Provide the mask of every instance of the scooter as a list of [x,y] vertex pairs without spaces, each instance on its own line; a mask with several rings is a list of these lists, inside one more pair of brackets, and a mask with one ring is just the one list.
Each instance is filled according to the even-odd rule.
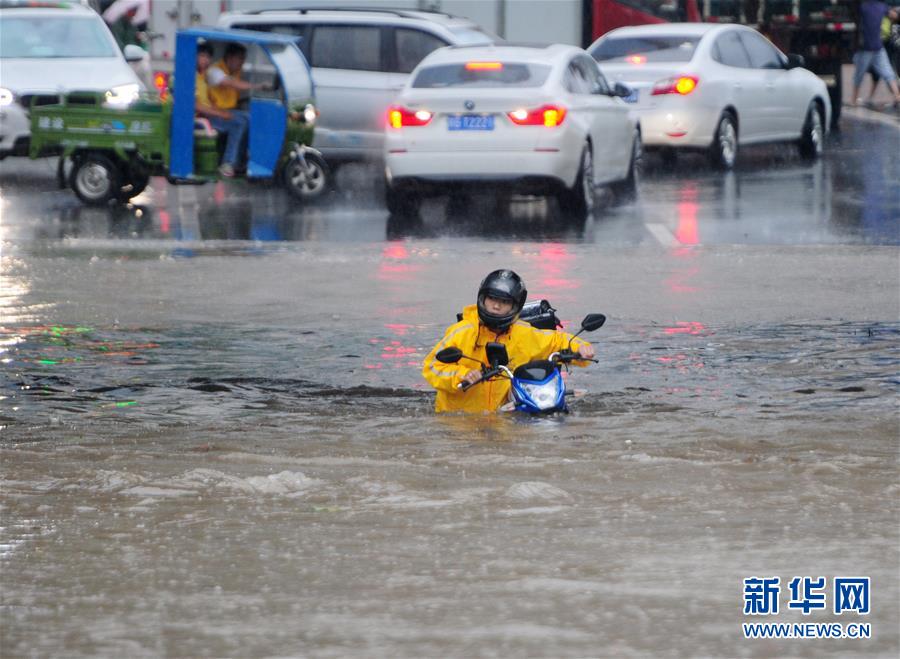
[[[436,354],[437,360],[443,363],[456,363],[465,358],[481,364],[482,382],[497,378],[507,378],[511,380],[510,399],[499,411],[518,411],[530,414],[545,414],[557,412],[568,412],[566,397],[575,393],[566,389],[562,370],[568,370],[568,364],[576,360],[599,362],[595,359],[584,360],[571,350],[571,339],[568,348],[554,353],[546,360],[536,360],[520,365],[513,370],[509,369],[509,359],[505,345],[493,341],[486,345],[487,364],[464,354],[458,347],[447,347]],[[573,339],[586,331],[593,331],[600,328],[606,321],[604,314],[588,314],[582,321],[580,330],[574,335]],[[463,391],[474,385],[464,382],[457,386]]]

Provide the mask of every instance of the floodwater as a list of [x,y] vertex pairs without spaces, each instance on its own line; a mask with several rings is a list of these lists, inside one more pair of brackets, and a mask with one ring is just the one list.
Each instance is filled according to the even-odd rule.
[[[3,247],[2,484],[2,655],[7,656],[849,656],[896,656],[898,640],[897,375],[900,358],[895,248],[887,247],[634,247],[448,239],[344,243],[195,242],[186,247],[124,239],[117,241],[44,241]],[[502,264],[522,272],[534,297],[550,298],[570,326],[591,310],[611,318],[594,336],[602,363],[571,374],[572,385],[587,391],[566,418],[436,417],[419,371],[422,357],[471,297],[479,274]],[[744,640],[741,623],[761,621],[744,613],[743,578],[781,578],[781,613],[762,622],[869,622],[873,637],[865,640]],[[870,614],[789,611],[787,583],[794,577],[871,577]]]
[[[330,205],[296,211],[279,190],[257,187],[170,188],[159,180],[128,209],[82,209],[69,191],[55,191],[52,164],[6,160],[0,186],[0,645],[2,657],[262,657],[898,656],[900,646],[900,537],[897,398],[900,368],[899,203],[895,128],[850,123],[823,162],[805,166],[776,148],[722,176],[684,162],[677,176],[650,172],[637,204],[607,207],[584,225],[558,222],[540,202],[515,200],[507,218],[495,216],[483,200],[465,200],[455,213],[430,203],[420,219],[387,218],[371,180],[347,180]],[[503,265],[522,273],[533,299],[548,298],[571,329],[588,311],[608,314],[608,323],[593,336],[601,363],[571,373],[571,385],[585,392],[566,417],[435,416],[420,362],[487,272]],[[868,624],[869,639],[744,639],[742,623]],[[767,616],[747,616],[747,578],[780,579],[779,611]],[[871,610],[834,612],[836,578],[869,577]],[[795,578],[824,579],[824,608],[802,616],[788,584]]]

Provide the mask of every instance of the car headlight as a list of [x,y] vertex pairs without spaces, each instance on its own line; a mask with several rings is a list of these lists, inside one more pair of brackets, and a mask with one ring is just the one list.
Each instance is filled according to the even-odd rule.
[[137,99],[140,91],[140,86],[135,83],[130,83],[114,87],[107,91],[105,95],[107,103],[111,105],[122,106],[128,105]]
[[539,384],[519,383],[523,390],[531,399],[538,408],[542,410],[550,409],[555,406],[559,396],[559,381],[557,377],[548,382],[543,384]]
[[15,98],[11,90],[6,88],[0,87],[0,107],[4,107],[10,105],[14,102]]

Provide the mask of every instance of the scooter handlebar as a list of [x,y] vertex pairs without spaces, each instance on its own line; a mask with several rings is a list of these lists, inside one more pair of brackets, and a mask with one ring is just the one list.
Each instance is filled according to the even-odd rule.
[[490,369],[482,371],[482,378],[475,383],[471,383],[465,380],[459,383],[456,387],[462,391],[465,391],[476,384],[489,380],[503,373],[504,371],[504,367],[499,367],[494,369]]

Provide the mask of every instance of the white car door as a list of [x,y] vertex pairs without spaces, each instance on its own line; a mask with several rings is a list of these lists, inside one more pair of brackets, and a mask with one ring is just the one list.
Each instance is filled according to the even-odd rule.
[[390,101],[391,73],[383,69],[382,46],[387,28],[365,25],[316,25],[313,29],[309,48],[311,65],[316,89],[316,100],[320,115],[316,128],[314,145],[324,151],[327,157],[357,157],[364,155],[380,156],[383,144],[384,117]]
[[594,183],[603,183],[623,178],[630,158],[631,136],[632,131],[627,108],[621,100],[612,96],[594,60],[586,55],[577,55],[569,64],[564,80],[571,99],[573,116],[586,127],[593,145]]
[[753,69],[763,80],[766,101],[767,137],[785,139],[799,136],[806,114],[807,102],[803,85],[797,85],[791,72],[786,69],[783,56],[773,45],[760,34],[749,30],[740,32],[741,39],[747,49]]
[[727,94],[738,113],[738,136],[740,142],[750,142],[762,140],[766,134],[766,127],[771,121],[766,109],[767,105],[771,103],[763,77],[752,67],[749,56],[736,29],[730,29],[720,34],[716,39],[713,51],[713,59],[727,67],[725,72],[726,86],[730,85],[730,94]]

